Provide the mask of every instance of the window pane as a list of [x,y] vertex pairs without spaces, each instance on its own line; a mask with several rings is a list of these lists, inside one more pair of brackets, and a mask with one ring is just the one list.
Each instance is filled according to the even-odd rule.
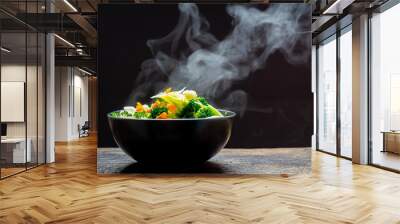
[[336,43],[335,39],[327,43],[319,46],[318,51],[318,116],[318,145],[319,149],[332,153],[336,153]]
[[372,19],[372,62],[371,93],[372,97],[371,101],[372,135],[372,162],[376,164],[394,169],[400,170],[400,102],[400,65],[399,61],[400,43],[400,27],[397,25],[400,20],[400,5],[397,5],[392,8],[380,14],[374,15]]
[[340,70],[341,68],[340,77],[340,110],[341,132],[341,155],[351,158],[352,156],[352,32],[350,31],[341,35],[340,40]]

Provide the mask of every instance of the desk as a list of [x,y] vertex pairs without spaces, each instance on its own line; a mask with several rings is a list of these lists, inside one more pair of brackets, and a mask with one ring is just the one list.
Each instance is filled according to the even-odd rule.
[[[1,139],[1,144],[2,150],[1,154],[2,158],[6,160],[6,163],[20,163],[31,162],[31,143],[32,145],[31,139],[28,138],[27,141],[25,141],[25,138],[4,138],[6,139]],[[25,152],[25,142],[27,142],[28,142],[27,146]]]
[[381,152],[390,152],[398,154],[400,154],[400,132],[398,131],[384,131],[383,134],[383,151]]

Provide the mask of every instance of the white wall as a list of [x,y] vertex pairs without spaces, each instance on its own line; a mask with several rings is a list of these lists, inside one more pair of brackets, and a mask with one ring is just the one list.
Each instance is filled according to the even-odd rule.
[[[27,119],[23,122],[7,122],[7,138],[24,138],[25,134],[29,140],[30,146],[32,153],[32,161],[36,163],[36,157],[39,158],[39,163],[44,163],[45,137],[45,132],[44,128],[45,124],[44,115],[44,75],[42,72],[42,67],[40,67],[29,65],[26,68],[25,64],[11,63],[1,65],[1,82],[24,82],[26,85],[26,105],[22,109],[24,114],[26,109]],[[6,110],[9,108],[1,108],[1,110]],[[38,157],[36,153],[40,153]],[[6,95],[1,97],[7,97]]]
[[69,105],[68,100],[69,102],[69,96],[68,96],[70,80],[69,68],[65,67],[56,67],[55,70],[55,141],[67,141],[69,137],[68,132],[69,125],[68,124],[69,110],[68,112]]
[[85,121],[88,121],[88,77],[86,76],[76,68],[68,67],[56,67],[55,102],[55,125],[56,129],[55,136],[55,141],[70,141],[79,137],[78,129],[78,125],[83,125]]
[[[29,66],[29,64],[26,68],[24,63],[23,65],[17,64],[6,64],[1,66],[1,81],[10,82],[14,81],[23,82],[27,83],[25,79],[27,75],[28,80],[27,95],[27,106],[31,108],[27,108],[28,132],[28,138],[30,133],[30,126],[34,130],[36,136],[36,123],[37,117],[36,113],[31,112],[36,110],[37,103],[36,94],[36,66]],[[25,137],[25,122],[9,122],[7,126],[7,133],[8,137]],[[1,110],[6,109],[5,107]]]
[[[26,70],[25,63],[24,65],[14,64],[10,64],[6,65],[2,65],[1,68],[1,80],[4,81],[17,81],[26,82],[25,77],[26,73],[25,68]],[[11,123],[7,123],[7,137],[25,137],[25,122],[13,122]],[[28,71],[32,69],[32,67],[28,67]],[[2,108],[2,110],[4,109],[6,108]],[[30,72],[27,73],[30,74]]]
[[72,123],[72,128],[71,133],[74,138],[78,137],[79,133],[78,132],[78,125],[83,125],[85,121],[88,121],[88,77],[86,76],[82,76],[82,73],[79,72],[77,76],[76,74],[77,70],[73,70],[75,71],[74,80],[73,84],[74,88],[73,96],[74,100],[73,116]]

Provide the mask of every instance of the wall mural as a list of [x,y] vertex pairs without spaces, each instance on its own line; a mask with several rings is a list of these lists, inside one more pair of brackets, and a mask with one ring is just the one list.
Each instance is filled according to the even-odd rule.
[[[211,158],[227,143],[225,150],[212,160],[247,158],[249,153],[259,155],[241,164],[251,173],[258,169],[263,174],[269,157],[294,165],[276,170],[277,173],[307,167],[309,160],[309,150],[294,147],[310,147],[313,124],[313,100],[311,90],[311,10],[308,4],[204,4],[183,3],[179,4],[140,4],[118,5],[106,4],[100,6],[98,18],[99,41],[98,46],[99,94],[99,128],[98,137],[100,173],[144,170],[141,164],[201,163]],[[122,156],[109,156],[118,149],[115,140],[126,153],[139,162],[139,166],[133,161],[124,167],[113,168],[100,165],[116,161],[120,164]],[[231,170],[222,166],[218,171],[243,173],[231,166]],[[265,148],[292,147],[289,151],[265,149]],[[219,112],[215,108],[227,110]],[[108,121],[107,114],[113,118]]]

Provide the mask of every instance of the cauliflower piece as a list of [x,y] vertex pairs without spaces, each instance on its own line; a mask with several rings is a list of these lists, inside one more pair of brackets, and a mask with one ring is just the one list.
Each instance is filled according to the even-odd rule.
[[147,113],[151,111],[151,109],[147,104],[143,104],[143,110]]
[[191,100],[192,99],[197,98],[197,94],[196,91],[192,90],[187,90],[183,91],[183,94],[187,100]]
[[125,106],[123,109],[123,110],[131,112],[131,113],[136,112],[136,108],[132,106]]

